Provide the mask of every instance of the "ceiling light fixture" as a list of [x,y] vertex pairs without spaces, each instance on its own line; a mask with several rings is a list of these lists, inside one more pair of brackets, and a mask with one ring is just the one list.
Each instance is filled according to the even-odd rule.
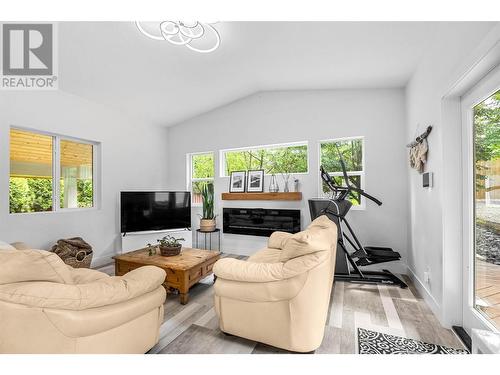
[[135,23],[139,31],[146,36],[154,40],[167,41],[174,45],[185,46],[191,50],[202,53],[208,53],[216,50],[220,45],[221,40],[218,32],[210,23],[203,23],[196,21],[192,22],[178,21],[148,22],[148,23],[136,21]]

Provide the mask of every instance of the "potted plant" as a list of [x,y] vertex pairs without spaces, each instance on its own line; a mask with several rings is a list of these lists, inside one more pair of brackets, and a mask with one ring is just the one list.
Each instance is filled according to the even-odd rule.
[[204,232],[211,232],[215,230],[216,226],[216,216],[214,213],[214,188],[213,184],[206,183],[201,187],[201,192],[203,203],[203,214],[200,219],[200,230]]
[[181,251],[182,246],[180,242],[180,241],[184,241],[184,238],[176,238],[172,236],[168,235],[158,240],[157,239],[159,250],[160,248],[160,254],[163,256],[173,256],[178,255]]

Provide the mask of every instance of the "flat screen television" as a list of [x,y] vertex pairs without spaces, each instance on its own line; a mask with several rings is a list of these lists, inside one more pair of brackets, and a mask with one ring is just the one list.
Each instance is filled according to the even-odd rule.
[[121,205],[121,233],[126,233],[146,231],[154,231],[172,229],[191,228],[191,196],[189,192],[156,191],[158,192],[121,192],[120,207]]

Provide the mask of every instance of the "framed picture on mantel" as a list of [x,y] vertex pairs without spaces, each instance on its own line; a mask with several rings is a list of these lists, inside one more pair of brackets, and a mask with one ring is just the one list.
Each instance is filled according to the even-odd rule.
[[264,170],[250,170],[249,172],[248,170],[247,187],[247,192],[263,192],[264,190]]
[[230,177],[230,181],[229,192],[232,193],[241,193],[245,191],[245,180],[246,172],[244,171],[232,171]]

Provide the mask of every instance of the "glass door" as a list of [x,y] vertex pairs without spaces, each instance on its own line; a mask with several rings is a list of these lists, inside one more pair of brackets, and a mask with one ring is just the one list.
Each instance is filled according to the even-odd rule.
[[466,158],[465,162],[464,205],[464,270],[464,329],[476,328],[500,330],[500,76],[498,69],[487,77],[466,96],[462,100],[465,149]]

